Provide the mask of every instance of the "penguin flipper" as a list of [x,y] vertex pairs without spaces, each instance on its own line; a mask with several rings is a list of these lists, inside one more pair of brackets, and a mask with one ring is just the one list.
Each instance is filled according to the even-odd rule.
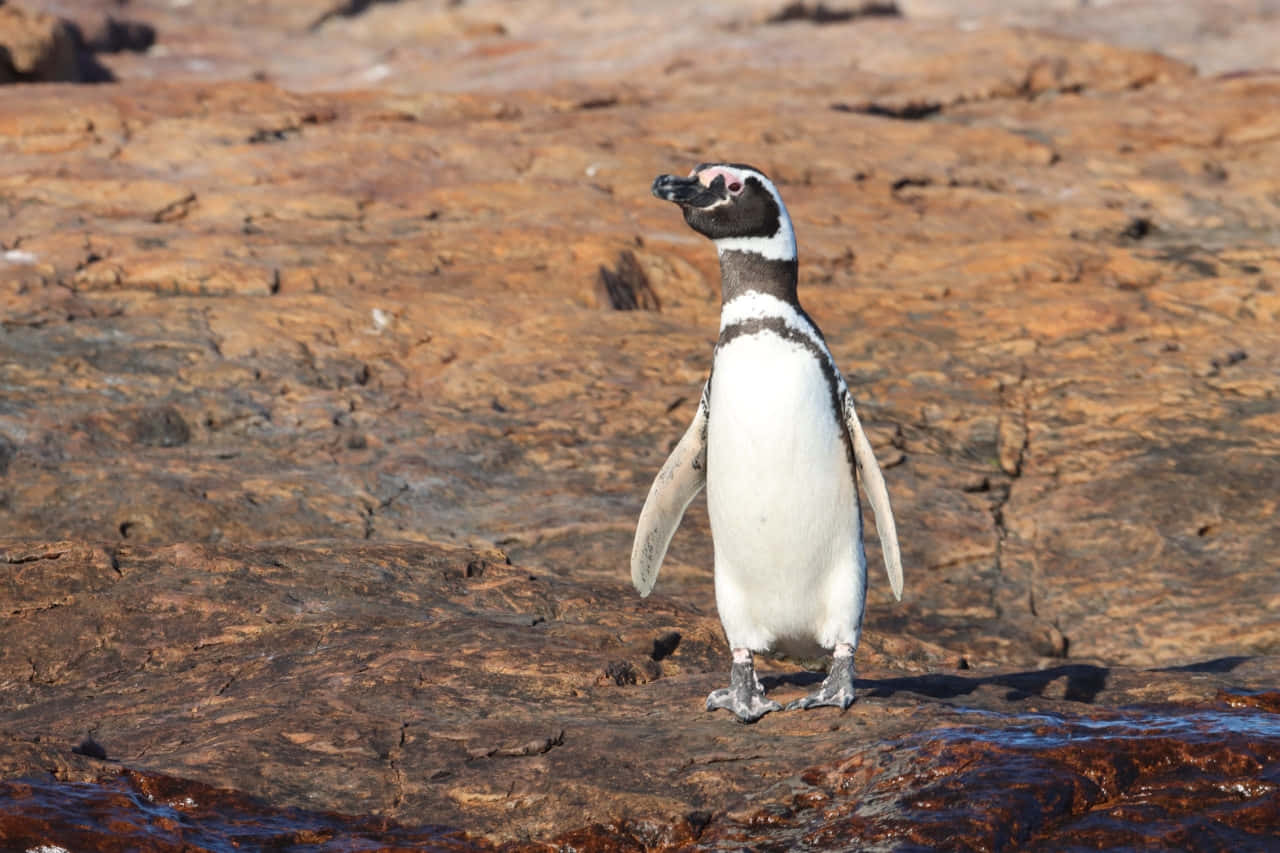
[[706,443],[709,408],[709,387],[705,387],[693,420],[654,480],[639,518],[631,558],[631,572],[633,584],[642,597],[648,596],[656,582],[667,549],[688,505],[706,483]]
[[862,478],[862,482],[871,504],[881,544],[891,588],[896,600],[901,600],[903,587],[903,575],[899,543],[893,514],[884,478],[869,441],[862,427],[854,407],[852,396],[846,389],[844,396],[844,410],[846,425],[852,440],[856,462]]

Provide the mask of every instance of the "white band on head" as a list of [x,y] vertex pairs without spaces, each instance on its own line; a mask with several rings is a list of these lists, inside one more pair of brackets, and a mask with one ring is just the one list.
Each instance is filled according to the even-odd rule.
[[718,252],[736,251],[757,254],[768,260],[781,261],[788,261],[797,259],[796,243],[791,225],[784,210],[782,214],[782,221],[778,231],[768,237],[737,237],[721,238],[714,241]]
[[703,183],[708,183],[718,175],[735,178],[744,184],[748,177],[755,178],[773,197],[779,211],[779,227],[771,236],[736,237],[721,238],[714,241],[718,252],[735,251],[753,253],[770,260],[781,261],[796,260],[797,248],[793,227],[787,210],[776,187],[767,177],[753,170],[744,170],[721,166],[717,166],[698,173],[701,180],[703,175],[711,176]]

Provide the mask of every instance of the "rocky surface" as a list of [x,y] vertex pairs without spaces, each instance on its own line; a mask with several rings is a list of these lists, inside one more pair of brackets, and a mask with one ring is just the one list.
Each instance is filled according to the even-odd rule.
[[56,16],[31,12],[11,6],[0,5],[0,84],[20,82],[77,82],[83,79],[74,38],[69,27]]
[[[706,7],[694,25],[674,27],[675,3],[606,11],[539,4],[275,2],[237,5],[25,3],[67,18],[117,84],[0,87],[0,614],[0,778],[8,778],[0,839],[84,844],[58,819],[69,802],[95,802],[101,830],[157,851],[234,839],[288,846],[362,838],[455,850],[499,844],[837,848],[854,836],[872,849],[1166,846],[1245,850],[1280,830],[1280,535],[1275,524],[1280,382],[1280,73],[1212,74],[1232,33],[1179,37],[1208,5],[1148,29],[1152,6],[1073,12],[902,5],[896,17],[758,3]],[[693,412],[717,322],[715,254],[647,191],[651,177],[715,157],[753,162],[778,179],[800,235],[803,299],[845,370],[885,469],[903,540],[908,594],[898,606],[875,574],[853,709],[770,716],[750,728],[700,710],[728,667],[712,599],[706,511],[692,507],[651,599],[636,599],[626,576],[631,531],[650,479]],[[784,700],[815,677],[780,661],[764,671]]]
[[[840,848],[851,837],[876,850],[910,844],[1017,850],[1083,837],[1156,841],[1211,840],[1203,849],[1250,849],[1274,830],[1280,789],[1275,658],[1234,658],[1150,671],[1073,662],[1026,669],[957,669],[938,649],[902,634],[876,633],[860,651],[862,700],[849,710],[770,715],[750,728],[702,711],[700,699],[723,679],[724,648],[713,613],[668,595],[641,604],[620,594],[617,584],[535,574],[495,553],[428,545],[311,542],[254,546],[121,546],[106,550],[67,543],[7,549],[5,600],[25,602],[8,620],[0,663],[7,699],[0,776],[52,776],[107,813],[132,812],[129,833],[106,824],[81,836],[52,835],[61,843],[114,835],[126,848],[194,835],[303,843],[305,831],[336,843],[373,834],[384,843],[486,845],[442,830],[401,826],[426,820],[511,841],[628,848],[677,845]],[[56,796],[38,781],[9,784],[0,833],[36,841],[57,822]],[[816,677],[776,663],[765,670],[765,686],[784,700],[800,696]],[[399,822],[378,827],[295,809],[372,813]],[[292,812],[272,814],[226,789],[246,790]],[[118,768],[128,771],[104,791],[82,785]]]

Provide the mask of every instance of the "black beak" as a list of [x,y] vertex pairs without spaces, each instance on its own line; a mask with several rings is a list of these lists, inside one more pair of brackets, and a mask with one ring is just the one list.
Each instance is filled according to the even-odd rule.
[[696,176],[685,178],[672,175],[660,175],[654,181],[652,188],[653,195],[661,199],[673,202],[683,207],[704,208],[728,198],[723,177],[718,175],[709,186],[702,184]]

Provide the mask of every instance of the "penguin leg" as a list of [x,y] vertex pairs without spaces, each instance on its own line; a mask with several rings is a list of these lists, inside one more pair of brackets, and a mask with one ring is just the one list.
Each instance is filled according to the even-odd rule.
[[805,709],[822,706],[832,706],[846,709],[853,703],[855,696],[853,684],[854,671],[853,660],[853,648],[851,644],[838,644],[835,648],[831,664],[826,678],[817,690],[806,696],[791,702],[786,706],[787,710]]
[[706,710],[724,709],[732,712],[744,723],[754,722],[770,711],[782,711],[782,705],[765,697],[763,689],[756,675],[750,649],[734,649],[734,659],[731,670],[730,686],[712,691],[706,699]]

